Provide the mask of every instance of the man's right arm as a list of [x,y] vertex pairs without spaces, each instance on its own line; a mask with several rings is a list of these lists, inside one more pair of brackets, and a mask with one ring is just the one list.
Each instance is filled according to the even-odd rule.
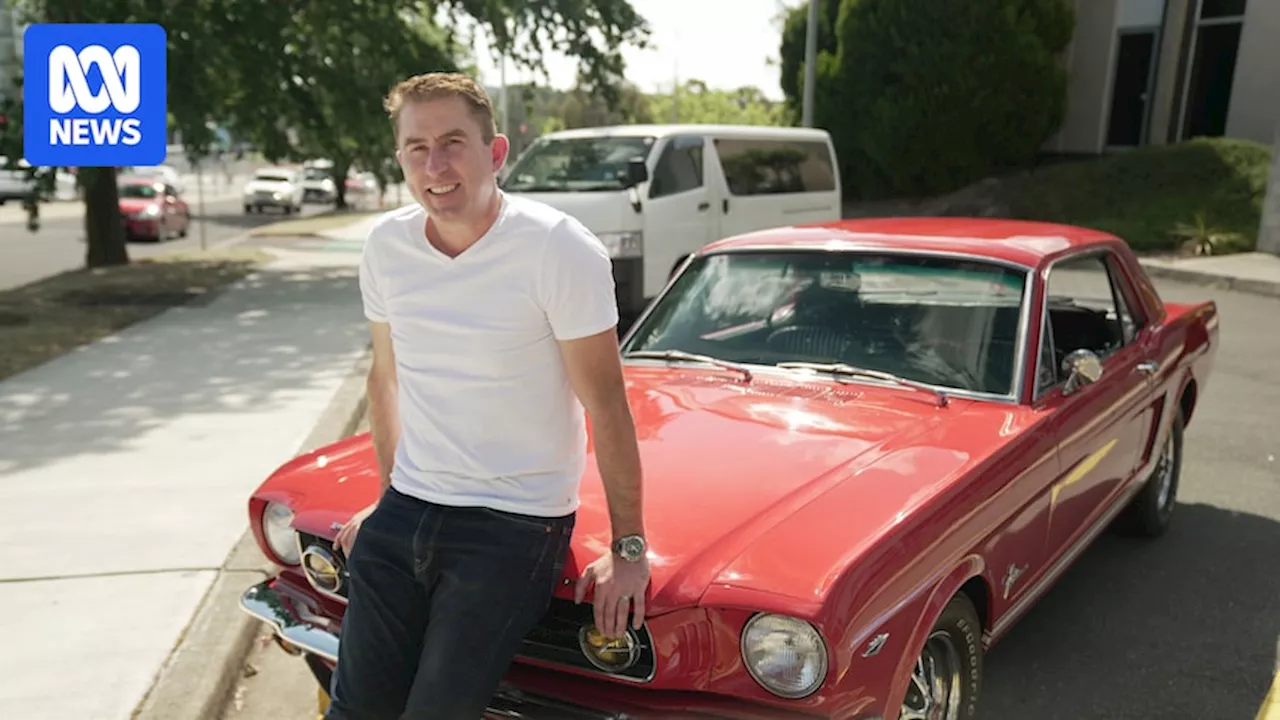
[[373,442],[380,473],[382,491],[389,488],[396,450],[400,437],[400,425],[398,409],[398,384],[395,359],[389,324],[385,322],[370,322],[372,341],[372,363],[367,380],[368,412]]

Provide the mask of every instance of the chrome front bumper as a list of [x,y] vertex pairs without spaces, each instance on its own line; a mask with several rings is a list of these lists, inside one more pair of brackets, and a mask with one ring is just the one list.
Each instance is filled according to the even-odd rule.
[[317,622],[308,621],[306,617],[313,614],[300,606],[287,594],[278,591],[271,586],[272,581],[268,580],[251,587],[241,596],[240,608],[253,617],[271,626],[276,635],[283,643],[300,651],[313,654],[332,662],[337,662],[339,642],[338,635],[324,628],[316,617]]
[[[273,588],[269,579],[251,587],[241,597],[240,606],[243,611],[270,626],[283,644],[306,653],[310,653],[333,662],[337,661],[339,635],[303,618],[312,614],[287,594]],[[485,720],[501,720],[505,718],[520,718],[524,720],[630,720],[628,714],[591,709],[524,692],[504,684],[486,708]]]

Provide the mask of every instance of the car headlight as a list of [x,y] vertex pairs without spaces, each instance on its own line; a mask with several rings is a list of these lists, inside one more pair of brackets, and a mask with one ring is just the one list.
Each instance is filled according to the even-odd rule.
[[597,235],[608,250],[611,257],[620,258],[628,258],[641,257],[643,253],[643,232],[626,232],[624,233],[602,233]]
[[269,502],[264,510],[262,519],[263,533],[269,549],[284,565],[298,565],[300,561],[300,554],[294,538],[294,529],[292,525],[294,518],[294,512],[286,505],[275,502]]
[[640,640],[631,628],[627,628],[622,637],[611,640],[607,638],[591,622],[579,628],[579,645],[584,655],[596,668],[609,673],[620,673],[634,666],[641,656]]
[[761,614],[752,618],[746,625],[742,633],[741,648],[745,664],[752,677],[765,689],[779,696],[790,699],[802,698],[816,691],[824,681],[828,665],[826,644],[819,633],[809,622],[781,615]]

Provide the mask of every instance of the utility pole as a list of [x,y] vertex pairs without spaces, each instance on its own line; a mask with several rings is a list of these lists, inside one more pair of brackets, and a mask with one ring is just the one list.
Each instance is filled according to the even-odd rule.
[[809,0],[809,6],[806,39],[804,85],[803,92],[802,123],[803,127],[813,127],[814,88],[816,77],[816,60],[819,10],[818,4],[820,0]]

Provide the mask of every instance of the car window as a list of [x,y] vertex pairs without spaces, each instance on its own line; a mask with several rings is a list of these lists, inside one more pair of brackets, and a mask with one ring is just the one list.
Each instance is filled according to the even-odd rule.
[[156,185],[149,183],[128,183],[118,185],[118,196],[124,198],[140,198],[147,199],[154,198],[158,195]]
[[566,138],[540,138],[516,160],[503,183],[503,189],[513,192],[568,192],[615,191],[623,188],[628,172],[628,165],[633,159],[646,160],[655,141],[654,137],[600,136]]
[[834,190],[836,186],[834,164],[828,144],[818,141],[780,140],[745,138],[716,138],[715,147],[730,193],[736,196],[822,192]]
[[703,165],[703,139],[698,136],[673,138],[665,147],[656,164],[649,190],[649,198],[657,198],[682,193],[704,186]]
[[1027,271],[981,260],[887,252],[810,250],[730,252],[695,258],[635,330],[622,352],[679,350],[741,363],[772,365],[785,362],[841,363],[884,372],[948,389],[1006,396],[1014,395],[1017,346]]
[[1135,340],[1139,324],[1123,289],[1125,280],[1110,252],[1099,252],[1060,260],[1051,267],[1046,288],[1044,325],[1037,371],[1037,397],[1065,380],[1062,364],[1065,357],[1073,351],[1084,349],[1094,352],[1105,362],[1119,350]]

